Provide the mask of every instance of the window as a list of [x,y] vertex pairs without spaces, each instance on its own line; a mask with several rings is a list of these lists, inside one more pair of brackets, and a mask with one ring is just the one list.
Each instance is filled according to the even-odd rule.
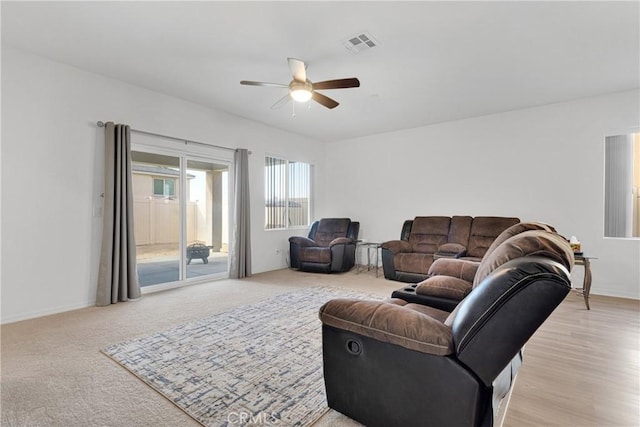
[[292,161],[266,156],[265,161],[265,229],[281,229],[299,227],[308,227],[310,220],[311,165],[302,162]]
[[604,213],[605,237],[630,238],[640,238],[640,132],[605,137],[605,158],[604,203],[605,209]]
[[157,179],[157,178],[153,180],[153,194],[156,196],[175,197],[175,180],[171,179]]

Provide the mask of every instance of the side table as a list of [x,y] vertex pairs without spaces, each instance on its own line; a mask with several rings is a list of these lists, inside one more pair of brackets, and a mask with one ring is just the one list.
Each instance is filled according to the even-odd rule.
[[[376,277],[378,277],[378,270],[379,256],[378,254],[382,243],[378,242],[372,242],[356,241],[356,258],[357,256],[357,247],[366,247],[367,251],[367,272],[374,268],[376,273]],[[374,258],[375,260],[373,265],[372,263],[372,258],[371,253],[372,249],[374,252]],[[361,272],[357,268],[357,273]]]
[[574,265],[580,265],[584,267],[584,273],[583,284],[582,288],[574,288],[571,290],[578,294],[583,296],[584,300],[587,310],[590,310],[589,300],[589,296],[591,287],[592,277],[590,265],[590,260],[597,259],[596,257],[586,256],[583,254],[574,254]]

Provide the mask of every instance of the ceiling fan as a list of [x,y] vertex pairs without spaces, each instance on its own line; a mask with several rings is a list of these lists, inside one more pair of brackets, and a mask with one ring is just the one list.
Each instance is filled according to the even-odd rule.
[[274,103],[270,109],[278,109],[292,99],[298,102],[305,102],[312,99],[327,108],[332,109],[338,106],[338,102],[316,91],[319,90],[338,89],[359,87],[361,82],[356,78],[348,78],[324,81],[313,83],[307,79],[306,72],[307,65],[302,61],[294,58],[288,58],[288,63],[294,79],[288,84],[248,81],[244,80],[240,81],[241,85],[280,87],[289,89],[289,93]]

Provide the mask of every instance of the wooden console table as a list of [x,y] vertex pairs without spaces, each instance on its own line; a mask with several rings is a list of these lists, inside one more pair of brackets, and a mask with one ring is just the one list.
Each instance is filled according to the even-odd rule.
[[583,284],[582,288],[573,288],[572,290],[578,294],[583,296],[584,300],[587,310],[590,310],[589,301],[589,297],[591,286],[592,278],[590,264],[590,260],[598,258],[594,257],[586,256],[583,254],[580,255],[576,254],[574,256],[574,265],[580,265],[584,267],[584,275]]

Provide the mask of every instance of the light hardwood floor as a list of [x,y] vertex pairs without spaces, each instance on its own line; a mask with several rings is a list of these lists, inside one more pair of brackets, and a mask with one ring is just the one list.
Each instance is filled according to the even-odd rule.
[[536,333],[525,347],[525,357],[507,413],[505,426],[516,427],[550,425],[573,426],[640,426],[640,301],[594,296],[590,300],[591,310],[586,310],[582,297],[571,294],[565,300]]
[[[146,295],[136,301],[100,308],[94,307],[1,326],[1,426],[195,426],[199,425],[168,401],[100,353],[100,349],[109,345],[223,311],[235,306],[258,301],[280,293],[316,285],[343,287],[386,296],[402,284],[375,277],[372,273],[328,275],[279,270],[254,276],[243,280],[225,280]],[[504,425],[508,427],[535,426],[640,426],[640,370],[640,301],[593,296],[590,311],[586,310],[581,297],[570,294],[526,346],[524,363],[518,376]],[[331,410],[316,423],[316,427],[353,426],[358,424]],[[593,287],[597,292],[597,278]]]

